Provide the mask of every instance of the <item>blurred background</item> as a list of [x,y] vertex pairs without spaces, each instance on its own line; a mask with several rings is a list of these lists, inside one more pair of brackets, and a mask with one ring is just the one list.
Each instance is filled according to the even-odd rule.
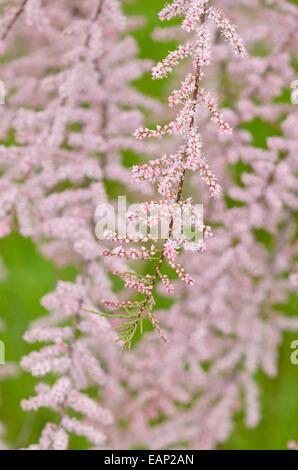
[[[60,271],[39,255],[32,242],[15,234],[0,241],[0,253],[5,265],[0,268],[0,314],[6,324],[6,331],[0,331],[0,340],[4,341],[6,349],[6,361],[19,362],[21,357],[28,351],[28,347],[21,338],[30,322],[35,318],[45,313],[40,305],[40,297],[53,289],[58,279],[73,280],[76,274],[75,269],[71,266]],[[298,440],[298,367],[291,364],[290,360],[292,340],[298,339],[298,335],[285,335],[283,345],[280,351],[280,374],[272,381],[260,373],[258,379],[261,386],[262,419],[260,425],[254,430],[244,429],[242,415],[237,416],[235,429],[230,439],[220,448],[227,449],[285,449],[286,442],[290,439]],[[20,400],[32,394],[35,382],[29,374],[23,374],[16,379],[7,380],[0,384],[0,420],[6,424],[8,441],[15,449],[36,442],[44,424],[51,416],[50,411],[41,411],[37,413],[23,413],[20,407]],[[151,39],[151,33],[159,23],[157,15],[163,4],[164,0],[131,0],[126,7],[128,14],[144,16],[147,20],[146,26],[137,30],[134,34],[139,44],[141,57],[156,61],[164,57],[171,47],[169,43],[156,44]],[[166,95],[169,85],[166,81],[152,82],[149,74],[135,84],[144,92],[160,98],[166,103]],[[293,296],[288,303],[286,314],[298,315],[298,297]],[[266,138],[266,129],[253,129],[256,144]],[[82,448],[82,444],[79,440],[73,444],[73,448]]]

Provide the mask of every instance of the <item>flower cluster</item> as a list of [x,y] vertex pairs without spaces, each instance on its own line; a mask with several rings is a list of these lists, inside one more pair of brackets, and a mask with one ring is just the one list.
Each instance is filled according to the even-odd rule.
[[[130,86],[130,81],[136,79],[150,66],[149,62],[135,59],[137,48],[133,39],[128,36],[123,39],[119,36],[125,25],[117,0],[109,1],[82,2],[81,7],[73,8],[66,2],[52,2],[45,8],[51,29],[40,30],[19,25],[26,44],[32,34],[35,47],[32,53],[7,62],[2,69],[2,78],[5,83],[8,97],[1,126],[1,140],[5,142],[0,149],[0,167],[3,174],[0,187],[1,213],[0,234],[5,237],[14,227],[17,220],[19,233],[37,240],[44,240],[44,253],[59,263],[68,262],[73,255],[73,235],[87,225],[90,233],[90,220],[98,203],[105,201],[104,178],[127,184],[129,173],[122,164],[121,151],[127,149],[134,151],[150,148],[136,142],[131,133],[141,122],[142,114],[137,107],[156,110],[157,106],[153,100],[144,97]],[[45,15],[43,10],[33,16],[37,20]],[[40,2],[27,1],[26,6]],[[54,242],[53,238],[60,239],[60,243]],[[61,8],[64,14],[58,15]]]
[[[164,198],[157,203],[182,205],[190,203],[184,197],[185,182],[188,170],[195,174],[199,174],[202,181],[208,188],[210,196],[216,199],[220,194],[220,187],[203,151],[202,137],[199,131],[200,105],[206,107],[220,131],[225,134],[231,134],[231,126],[227,123],[214,98],[202,85],[206,67],[211,63],[211,40],[210,27],[211,21],[222,32],[238,56],[245,56],[246,52],[241,39],[236,32],[236,28],[229,22],[224,13],[213,8],[208,0],[199,2],[176,0],[161,10],[160,17],[163,21],[178,15],[184,18],[181,28],[192,34],[192,38],[180,46],[154,67],[152,73],[153,80],[165,77],[185,58],[192,58],[193,72],[187,75],[180,88],[174,91],[169,98],[170,108],[177,104],[182,106],[175,119],[163,126],[158,125],[155,129],[138,128],[135,134],[137,140],[142,141],[147,138],[160,138],[164,136],[177,136],[182,142],[174,153],[163,155],[159,158],[132,169],[133,179],[138,182],[158,183],[158,193]],[[176,259],[178,253],[189,248],[190,243],[186,238],[174,239],[174,215],[170,219],[167,239],[159,249],[157,262],[153,274],[141,276],[122,274],[126,287],[134,287],[143,297],[139,310],[127,311],[128,322],[124,326],[124,333],[120,336],[129,346],[138,325],[147,314],[154,325],[158,325],[153,309],[155,304],[154,290],[160,280],[168,292],[173,292],[172,284],[166,274],[161,271],[166,260],[178,277],[189,285],[193,285],[193,280]],[[203,227],[203,222],[197,217],[197,223],[202,229],[204,239],[211,235],[209,227]],[[204,244],[199,242],[196,246],[196,251],[202,251]],[[152,228],[152,222],[149,217],[148,229]],[[167,217],[164,213],[160,217]],[[128,237],[126,243],[131,241]],[[106,238],[111,238],[110,233]],[[133,253],[131,259],[135,258]]]
[[[38,444],[29,447],[30,449],[53,450],[63,450],[68,448],[69,434],[73,433],[87,438],[93,446],[98,447],[103,445],[105,438],[102,428],[113,423],[113,418],[110,411],[99,405],[97,400],[93,399],[83,392],[93,386],[102,387],[106,381],[106,376],[96,356],[97,352],[95,345],[99,340],[108,347],[114,340],[109,324],[106,320],[83,310],[83,306],[89,303],[88,290],[84,283],[75,285],[70,283],[60,282],[55,292],[45,296],[42,303],[52,314],[40,320],[25,334],[24,339],[29,343],[47,343],[38,351],[33,351],[23,358],[21,364],[23,369],[30,372],[34,377],[43,378],[51,374],[59,377],[53,385],[49,385],[45,382],[39,383],[36,387],[36,395],[28,399],[23,400],[21,404],[24,410],[37,410],[45,407],[54,410],[59,416],[58,422],[46,424]],[[79,417],[69,414],[69,410],[75,411]]]
[[298,450],[298,444],[294,441],[289,441],[288,446],[289,449],[292,450]]

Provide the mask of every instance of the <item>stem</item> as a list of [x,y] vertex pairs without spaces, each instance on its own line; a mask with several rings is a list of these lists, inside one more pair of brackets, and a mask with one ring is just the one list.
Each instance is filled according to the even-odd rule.
[[[152,292],[155,287],[162,267],[165,259],[165,245],[172,235],[173,231],[174,220],[174,216],[172,215],[170,220],[169,229],[169,237],[163,245],[162,252],[152,277],[151,288]],[[198,100],[198,96],[201,78],[202,78],[202,71],[198,60],[196,68],[196,74],[195,87],[193,95],[194,108],[195,108]],[[186,169],[184,169],[178,185],[177,195],[174,202],[177,203],[181,202],[184,186],[186,174]],[[148,307],[148,304],[151,298],[150,294],[147,294],[144,303],[141,308],[138,315],[138,319],[140,319],[145,311]],[[191,118],[189,130],[190,131],[195,127],[195,112]],[[202,26],[205,22],[205,14],[203,14],[201,22]],[[185,161],[186,156],[184,156]]]

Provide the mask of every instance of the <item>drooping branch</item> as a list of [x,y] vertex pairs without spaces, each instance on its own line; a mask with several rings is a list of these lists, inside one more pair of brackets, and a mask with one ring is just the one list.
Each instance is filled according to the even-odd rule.
[[[203,225],[203,221],[195,215],[192,201],[183,197],[187,171],[198,172],[202,180],[207,186],[211,197],[216,198],[220,193],[220,187],[202,151],[202,140],[198,130],[197,115],[198,105],[202,102],[210,112],[212,120],[217,123],[221,132],[230,133],[231,128],[219,110],[216,101],[202,86],[203,70],[211,61],[210,40],[208,30],[208,22],[213,21],[231,45],[236,55],[243,56],[247,53],[234,27],[223,13],[209,6],[209,1],[195,2],[186,1],[176,1],[165,7],[159,15],[162,20],[171,18],[177,15],[185,17],[181,27],[194,35],[193,39],[181,45],[161,62],[155,66],[152,73],[153,79],[166,77],[183,58],[191,57],[195,71],[186,77],[179,90],[175,90],[169,99],[169,106],[181,104],[182,108],[176,119],[162,127],[158,125],[155,129],[139,128],[135,135],[138,140],[152,137],[157,138],[167,135],[178,135],[184,142],[173,155],[165,155],[144,165],[133,168],[133,176],[136,182],[148,181],[153,183],[158,182],[158,191],[164,199],[144,204],[145,211],[157,206],[157,215],[147,222],[147,235],[123,239],[116,234],[106,233],[107,239],[123,242],[141,241],[158,242],[150,234],[153,225],[169,216],[169,226],[168,235],[159,249],[159,258],[153,273],[136,278],[134,286],[138,292],[146,294],[139,302],[139,308],[126,306],[127,320],[119,337],[129,346],[139,325],[141,326],[144,315],[148,316],[154,328],[158,330],[163,340],[165,337],[154,314],[154,291],[160,280],[169,294],[173,292],[172,284],[166,274],[161,273],[166,260],[180,279],[189,285],[193,285],[193,280],[176,259],[178,253],[183,249],[189,249],[190,245],[189,241],[182,237],[178,240],[173,237],[175,225],[175,208],[187,209],[190,213],[192,222],[202,231],[202,240],[194,244],[192,251],[201,251],[204,247],[204,240],[211,236],[210,228]],[[121,276],[128,287],[132,285],[127,278]]]

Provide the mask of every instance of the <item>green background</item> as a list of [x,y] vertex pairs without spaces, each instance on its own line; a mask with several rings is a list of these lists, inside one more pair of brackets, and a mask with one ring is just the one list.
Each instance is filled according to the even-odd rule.
[[[0,242],[0,254],[3,258],[7,269],[7,278],[0,285],[0,314],[6,323],[6,330],[0,333],[0,339],[6,343],[6,360],[19,362],[20,358],[28,351],[28,347],[21,338],[30,322],[41,315],[46,313],[40,305],[40,297],[53,289],[58,279],[72,280],[75,276],[75,269],[70,267],[61,271],[57,270],[52,264],[42,258],[30,241],[14,234]],[[288,439],[298,439],[298,367],[290,364],[291,342],[298,337],[298,333],[294,335],[285,335],[283,345],[280,350],[280,371],[278,377],[272,381],[261,374],[258,378],[261,388],[262,421],[255,430],[246,430],[243,424],[243,416],[237,416],[235,429],[229,441],[220,447],[224,449],[285,449]],[[35,413],[23,413],[20,408],[20,400],[31,395],[35,381],[26,373],[17,378],[0,384],[0,421],[4,422],[7,428],[7,436],[10,443],[15,449],[37,441],[45,421],[52,417],[52,413],[46,410]],[[165,56],[172,45],[154,43],[150,37],[155,26],[160,25],[157,14],[165,2],[161,0],[136,0],[130,2],[127,8],[129,13],[145,16],[147,20],[146,26],[136,31],[135,35],[140,46],[140,56],[146,58],[151,58],[155,61]],[[168,81],[152,82],[149,74],[136,84],[144,92],[164,99],[169,85]],[[270,130],[266,125],[255,125],[250,128],[254,136],[255,144],[262,146]],[[298,315],[298,298],[292,297],[284,313],[291,315]],[[82,440],[74,440],[71,448],[81,448],[86,445]]]

